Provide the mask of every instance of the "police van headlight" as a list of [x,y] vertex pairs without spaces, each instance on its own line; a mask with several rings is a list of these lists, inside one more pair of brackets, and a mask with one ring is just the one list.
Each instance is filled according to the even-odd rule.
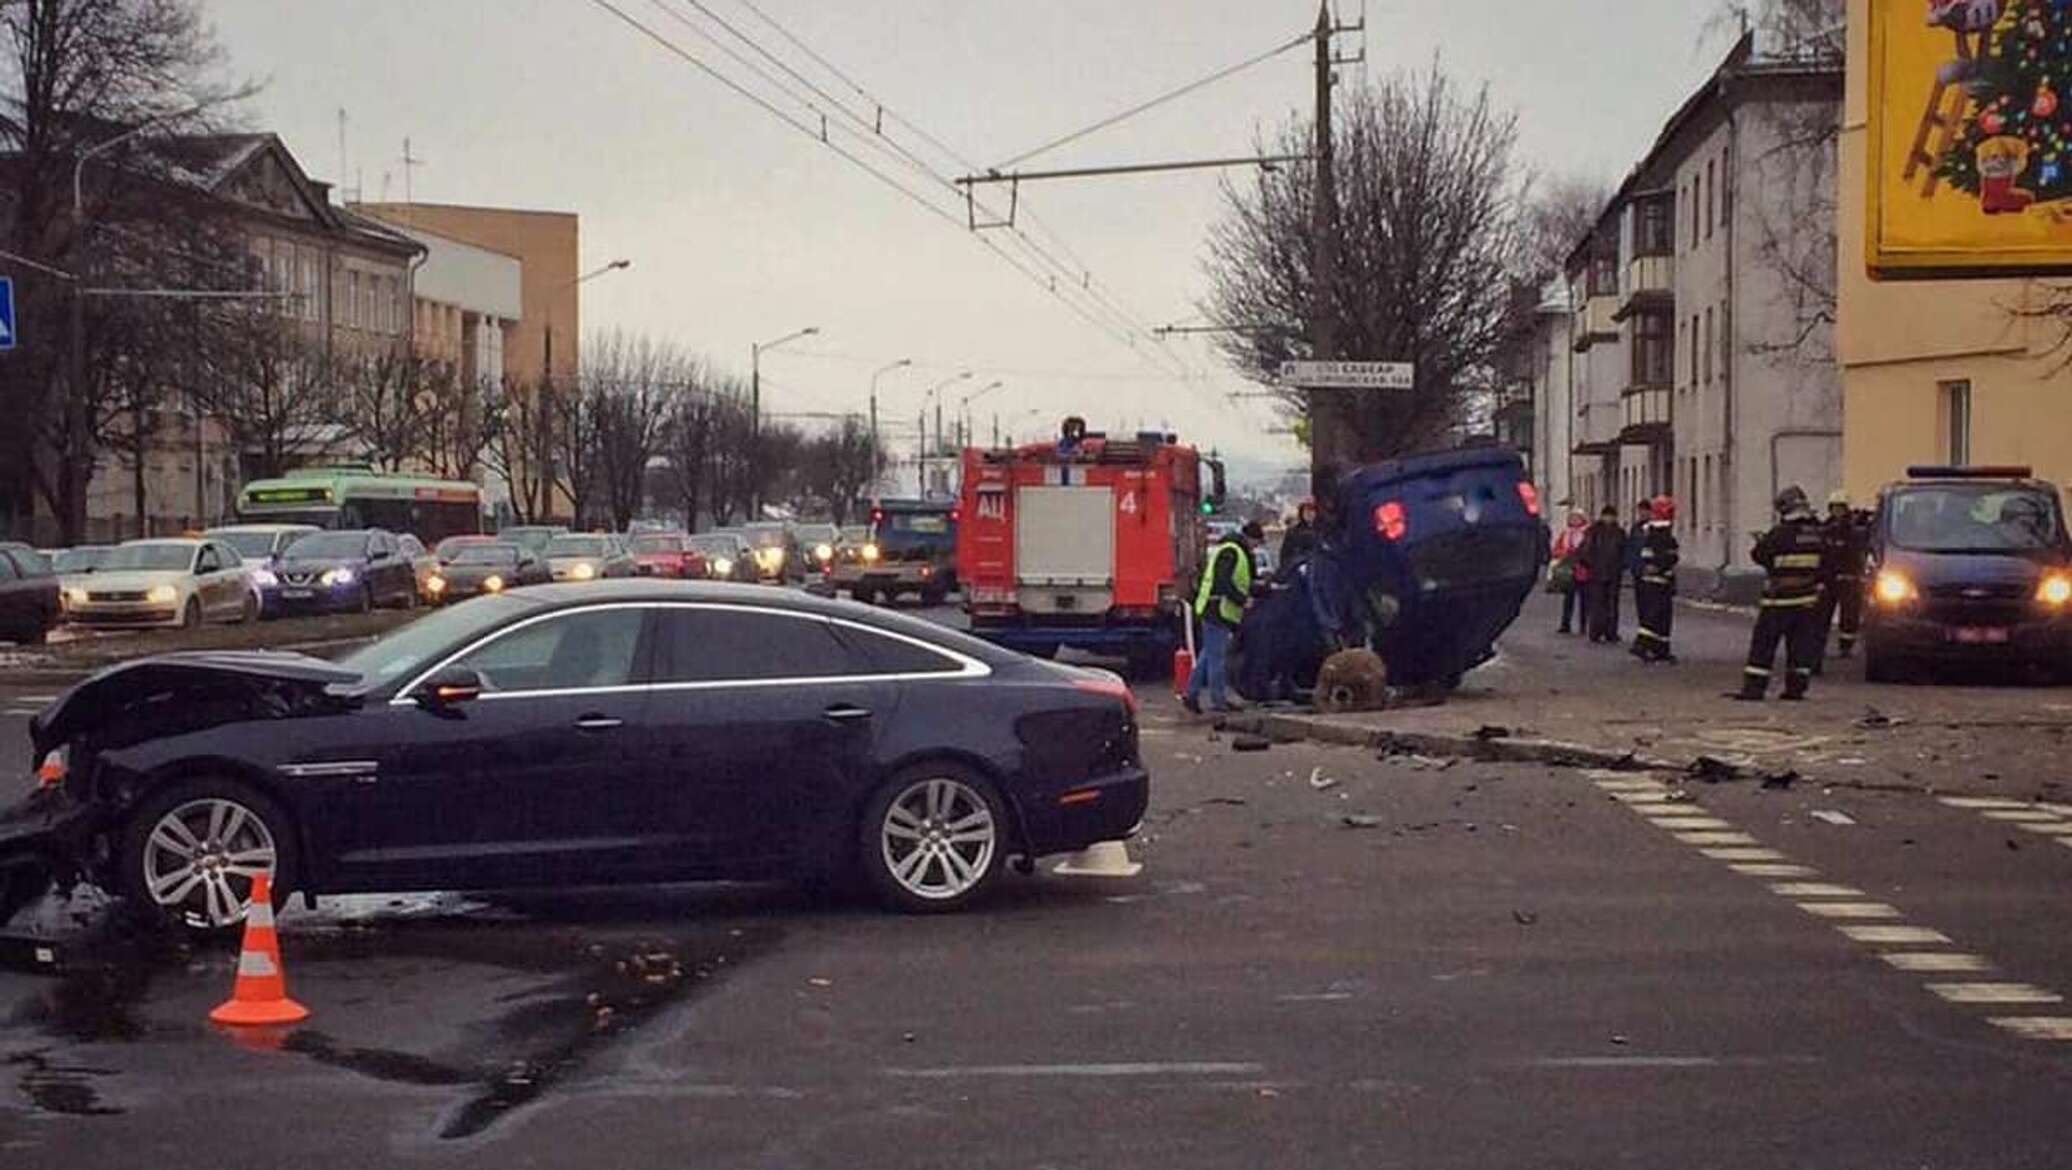
[[2072,601],[2072,576],[2060,573],[2046,576],[2039,585],[2036,596],[2037,600],[2054,608],[2061,608]]
[[1880,571],[1875,579],[1873,594],[1877,601],[1888,606],[1895,606],[1919,599],[1918,589],[1910,579],[1898,571],[1887,569]]

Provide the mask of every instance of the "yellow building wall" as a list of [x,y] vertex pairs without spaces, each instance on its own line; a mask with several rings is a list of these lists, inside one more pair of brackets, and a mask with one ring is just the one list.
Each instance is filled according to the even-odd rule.
[[2060,326],[2021,315],[2042,300],[2036,282],[2019,279],[1872,281],[1866,264],[1867,206],[1868,18],[1871,4],[1897,0],[1849,0],[1847,85],[1840,150],[1837,349],[1843,367],[1845,484],[1854,499],[1865,502],[1880,486],[1902,476],[1909,463],[1942,462],[1948,453],[1939,384],[1960,379],[1971,383],[1971,458],[1974,463],[2023,463],[2062,487],[2072,483],[2072,369],[2060,368],[2072,349],[2054,350]]

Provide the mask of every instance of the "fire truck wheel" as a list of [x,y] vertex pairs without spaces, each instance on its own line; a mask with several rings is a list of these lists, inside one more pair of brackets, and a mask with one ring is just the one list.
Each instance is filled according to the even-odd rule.
[[1387,703],[1387,671],[1383,660],[1370,650],[1356,649],[1338,652],[1326,660],[1319,672],[1313,701],[1319,711],[1331,713],[1381,709]]
[[866,605],[874,604],[876,597],[873,591],[867,588],[857,587],[850,590],[852,600],[859,604]]

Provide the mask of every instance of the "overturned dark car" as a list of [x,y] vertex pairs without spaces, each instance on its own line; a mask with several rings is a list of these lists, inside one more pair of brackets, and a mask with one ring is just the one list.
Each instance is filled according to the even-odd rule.
[[718,879],[861,879],[893,909],[954,910],[982,896],[1009,861],[1077,850],[1133,835],[1149,798],[1132,698],[1114,675],[1029,660],[940,627],[851,604],[731,585],[628,582],[554,586],[475,599],[415,622],[333,664],[282,652],[167,655],[111,668],[71,689],[32,721],[36,779],[30,795],[0,813],[0,922],[52,886],[88,880],[198,929],[227,929],[243,919],[254,876],[270,872],[276,895]]

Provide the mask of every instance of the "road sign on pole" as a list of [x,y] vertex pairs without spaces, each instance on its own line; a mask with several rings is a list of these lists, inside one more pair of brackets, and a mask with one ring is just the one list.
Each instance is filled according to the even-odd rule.
[[16,347],[16,313],[13,282],[11,277],[0,277],[0,352],[11,351]]
[[1415,366],[1411,363],[1395,362],[1295,360],[1282,363],[1280,374],[1282,383],[1300,389],[1353,389],[1408,390],[1413,387]]

